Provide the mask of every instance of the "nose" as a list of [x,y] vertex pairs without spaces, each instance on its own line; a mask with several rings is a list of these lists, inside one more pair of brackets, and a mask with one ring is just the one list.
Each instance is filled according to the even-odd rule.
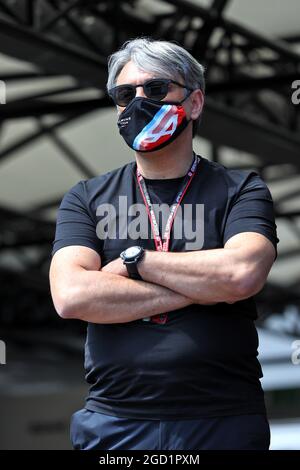
[[137,86],[136,89],[136,97],[146,97],[145,92],[144,94],[143,86],[141,85],[139,86]]

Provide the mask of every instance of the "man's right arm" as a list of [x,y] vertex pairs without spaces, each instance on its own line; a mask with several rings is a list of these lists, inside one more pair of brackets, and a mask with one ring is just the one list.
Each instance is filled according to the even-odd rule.
[[192,300],[165,287],[143,281],[133,280],[123,276],[101,271],[101,260],[99,254],[93,249],[83,246],[67,246],[58,250],[53,256],[50,268],[50,285],[52,298],[56,311],[62,318],[77,319],[94,323],[123,323],[178,309],[191,304]]

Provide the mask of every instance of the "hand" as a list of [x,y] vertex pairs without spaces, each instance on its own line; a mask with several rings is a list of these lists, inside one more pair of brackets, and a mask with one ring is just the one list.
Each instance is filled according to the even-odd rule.
[[126,266],[123,264],[123,260],[120,258],[116,258],[116,259],[110,262],[101,269],[101,271],[119,275],[121,276],[128,277],[128,274]]

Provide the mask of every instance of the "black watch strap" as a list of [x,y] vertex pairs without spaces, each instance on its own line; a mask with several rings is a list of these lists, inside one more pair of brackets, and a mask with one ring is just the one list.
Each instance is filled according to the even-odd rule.
[[143,280],[141,276],[138,271],[137,267],[137,263],[135,262],[131,262],[133,263],[125,263],[126,265],[128,274],[131,279],[142,280]]

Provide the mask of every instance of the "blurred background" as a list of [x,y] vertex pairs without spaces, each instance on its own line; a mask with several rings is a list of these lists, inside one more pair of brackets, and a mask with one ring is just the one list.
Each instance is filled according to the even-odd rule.
[[84,383],[83,354],[85,325],[75,321],[64,321],[57,316],[50,295],[48,275],[57,208],[65,192],[77,182],[122,166],[134,157],[117,132],[115,110],[105,94],[107,57],[126,40],[143,35],[177,41],[189,51],[206,67],[207,95],[203,119],[193,148],[205,157],[233,168],[256,169],[268,185],[274,198],[279,239],[279,254],[265,287],[257,297],[260,316],[257,324],[260,340],[260,359],[264,372],[263,383],[272,433],[271,449],[300,449],[300,118],[300,90],[300,21],[300,4],[299,0],[179,0],[0,0],[0,311],[0,449],[69,449],[69,416],[83,405],[87,390]]

